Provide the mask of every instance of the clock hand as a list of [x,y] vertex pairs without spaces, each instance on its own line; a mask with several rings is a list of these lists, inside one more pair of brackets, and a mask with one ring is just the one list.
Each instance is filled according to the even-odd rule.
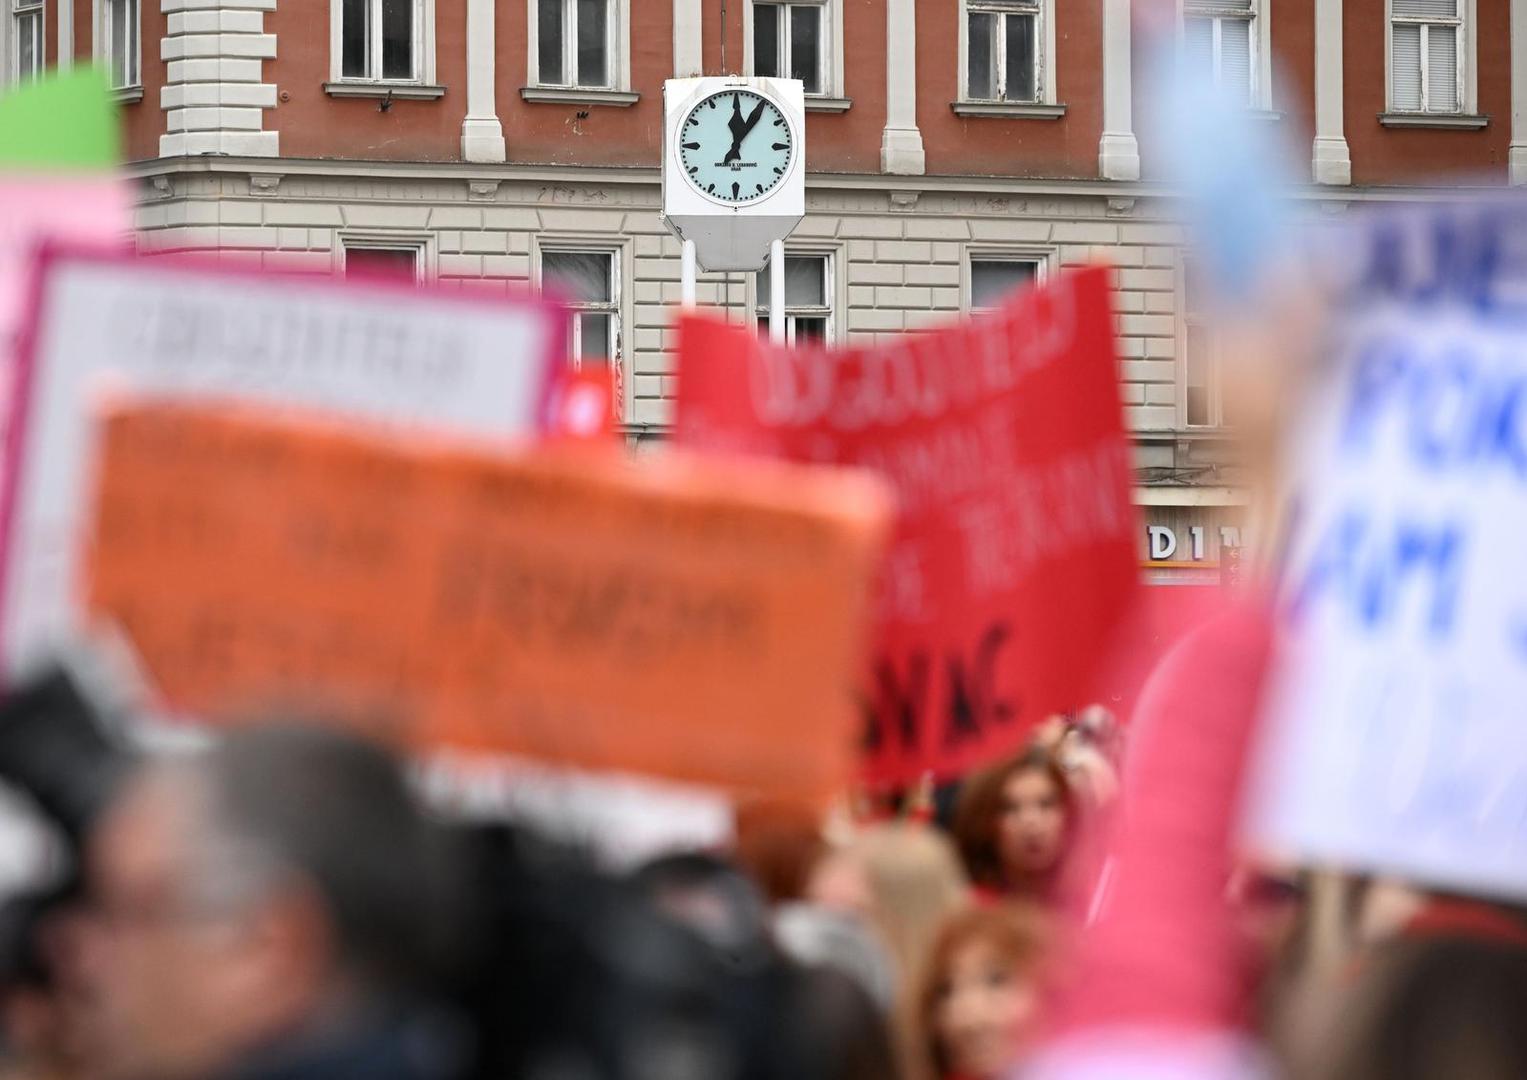
[[732,115],[728,122],[728,128],[732,134],[733,140],[730,148],[723,159],[723,165],[741,159],[741,144],[742,140],[750,129],[747,122],[742,115],[740,105],[740,94],[734,94]]
[[747,118],[745,123],[745,127],[742,135],[739,139],[739,143],[756,127],[760,120],[764,111],[766,103],[761,99]]

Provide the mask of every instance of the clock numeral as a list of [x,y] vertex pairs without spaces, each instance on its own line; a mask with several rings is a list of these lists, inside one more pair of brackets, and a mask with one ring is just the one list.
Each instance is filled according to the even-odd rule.
[[[700,147],[700,143],[696,142],[687,142],[682,144],[684,150],[698,150]],[[776,147],[777,150],[780,147]]]
[[717,107],[717,103],[716,99],[712,98],[708,103],[709,108],[713,110]]
[[733,199],[739,198],[740,188],[739,183],[734,181],[732,184],[732,195]]
[[784,126],[784,121],[782,116],[780,116],[775,119],[774,126]]
[[774,143],[771,148],[775,151],[786,150],[790,148],[788,143]]
[[782,175],[783,171],[782,167],[775,167],[773,170],[776,175]]
[[698,166],[689,166],[688,171],[689,175],[694,176],[698,171]]
[[710,195],[715,193],[715,184],[711,184],[707,186],[707,191]]
[[756,193],[761,194],[764,190],[764,185],[760,183],[756,185]]

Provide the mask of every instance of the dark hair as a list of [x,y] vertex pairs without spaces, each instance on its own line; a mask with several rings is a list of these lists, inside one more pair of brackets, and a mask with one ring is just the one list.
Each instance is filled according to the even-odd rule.
[[1011,881],[1003,867],[997,842],[997,824],[1003,808],[1004,790],[1009,780],[1018,774],[1031,771],[1043,772],[1055,785],[1063,801],[1069,830],[1075,821],[1075,805],[1067,777],[1050,752],[1042,746],[1032,745],[1017,755],[972,775],[962,787],[955,806],[952,831],[969,876],[976,885],[991,889],[1007,889],[1035,895],[1047,891],[1056,875],[1052,872],[1041,881]]
[[1052,939],[1049,924],[1038,909],[1023,903],[1006,903],[998,905],[966,909],[947,919],[935,942],[916,996],[917,1024],[936,1075],[946,1075],[952,1066],[936,1033],[936,1015],[947,987],[950,969],[957,953],[973,942],[982,941],[990,945],[999,956],[1021,974],[1039,976]]
[[1379,947],[1350,995],[1333,1038],[1319,1050],[1306,1080],[1416,1080],[1433,1077],[1467,1077],[1471,1080],[1505,1080],[1527,1076],[1527,948],[1491,941],[1456,937],[1395,940]]
[[325,727],[279,724],[238,730],[208,750],[203,762],[215,828],[246,843],[282,870],[305,878],[318,892],[331,918],[341,964],[363,976],[385,983],[420,974],[436,943],[429,937],[445,869],[437,837],[409,788],[397,760],[383,747]]

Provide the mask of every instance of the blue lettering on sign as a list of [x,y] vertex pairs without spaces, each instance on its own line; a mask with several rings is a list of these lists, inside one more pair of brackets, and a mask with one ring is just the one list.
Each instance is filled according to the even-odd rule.
[[1419,226],[1410,218],[1386,218],[1371,224],[1365,231],[1362,259],[1348,303],[1357,304],[1391,300],[1413,308],[1457,303],[1490,320],[1527,326],[1527,294],[1512,296],[1513,285],[1519,292],[1527,278],[1527,209],[1520,205],[1481,204],[1438,208]]
[[1527,479],[1527,370],[1521,365],[1488,365],[1472,346],[1458,342],[1439,354],[1424,356],[1410,343],[1393,336],[1380,336],[1362,346],[1354,365],[1339,437],[1341,449],[1351,455],[1371,451],[1377,426],[1392,416],[1400,420],[1400,445],[1415,465],[1432,473],[1451,468],[1503,465],[1519,478]]
[[1405,595],[1419,594],[1424,600],[1426,631],[1436,639],[1449,634],[1454,624],[1462,576],[1465,536],[1461,525],[1455,522],[1432,524],[1403,519],[1388,523],[1377,522],[1363,510],[1350,508],[1330,521],[1317,543],[1308,567],[1292,592],[1286,615],[1292,623],[1303,619],[1310,605],[1324,599],[1337,604],[1365,629],[1377,632],[1393,621]]

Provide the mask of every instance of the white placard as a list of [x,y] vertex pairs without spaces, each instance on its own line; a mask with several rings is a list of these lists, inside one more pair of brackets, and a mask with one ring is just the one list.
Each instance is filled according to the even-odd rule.
[[1527,898],[1527,203],[1467,203],[1375,217],[1353,232],[1324,365],[1294,434],[1291,536],[1279,600],[1287,647],[1275,672],[1249,810],[1252,842],[1313,861],[1406,877],[1426,885],[1493,896]]
[[41,295],[23,346],[21,375],[11,409],[0,552],[0,660],[7,675],[22,669],[74,633],[79,564],[78,540],[88,500],[96,432],[91,411],[104,394],[194,396],[332,411],[379,422],[492,439],[523,437],[536,430],[565,331],[558,309],[537,300],[483,300],[378,282],[360,284],[233,270],[206,263],[99,253],[53,252],[43,258]]

